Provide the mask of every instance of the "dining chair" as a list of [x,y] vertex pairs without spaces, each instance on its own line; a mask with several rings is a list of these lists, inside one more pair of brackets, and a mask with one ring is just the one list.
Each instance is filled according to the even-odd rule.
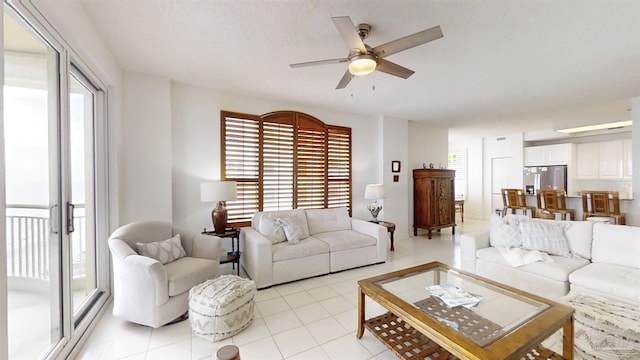
[[583,220],[596,220],[596,218],[614,218],[615,224],[626,225],[626,218],[625,214],[620,212],[619,195],[618,191],[582,191],[583,216]]
[[536,206],[527,206],[526,203],[525,193],[524,189],[517,189],[503,188],[501,190],[504,209],[503,207],[502,217],[508,213],[513,214],[517,213],[517,210],[521,210],[524,215],[528,215],[528,211],[531,211],[531,217],[535,216]]
[[566,215],[570,215],[570,220],[575,220],[575,209],[567,209],[566,204],[566,192],[563,190],[552,190],[538,189],[536,193],[537,199],[537,206],[536,217],[555,219],[557,214],[560,214],[561,220],[568,220]]

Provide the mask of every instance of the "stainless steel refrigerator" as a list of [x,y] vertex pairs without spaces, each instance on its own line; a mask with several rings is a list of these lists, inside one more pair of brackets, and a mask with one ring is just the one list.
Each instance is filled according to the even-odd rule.
[[567,165],[555,165],[553,166],[533,166],[524,168],[524,180],[525,190],[527,194],[534,195],[538,189],[552,189],[554,190],[559,189],[567,191]]

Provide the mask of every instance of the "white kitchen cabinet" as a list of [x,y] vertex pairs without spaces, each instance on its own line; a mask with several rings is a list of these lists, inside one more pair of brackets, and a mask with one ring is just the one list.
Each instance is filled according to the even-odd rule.
[[558,144],[545,146],[545,155],[546,165],[566,165],[570,164],[571,154],[571,143],[566,143],[564,144]]
[[525,148],[525,166],[537,166],[544,165],[544,146],[536,146],[534,147],[529,147]]
[[623,179],[623,141],[617,140],[619,141],[611,141],[598,143],[599,162],[599,179]]
[[[626,140],[617,140],[605,142],[577,144],[577,177],[580,179],[591,179],[618,180],[630,177],[631,152],[630,145],[630,139],[628,145],[624,145]],[[627,146],[629,149],[629,154],[624,153]]]
[[529,147],[525,148],[525,166],[534,166],[567,165],[571,163],[572,144],[568,143],[560,144]]
[[585,143],[577,145],[577,177],[580,179],[597,179],[599,176],[599,156],[598,143]]
[[628,139],[623,141],[623,177],[626,179],[631,179],[633,174],[632,173],[632,143],[630,139]]

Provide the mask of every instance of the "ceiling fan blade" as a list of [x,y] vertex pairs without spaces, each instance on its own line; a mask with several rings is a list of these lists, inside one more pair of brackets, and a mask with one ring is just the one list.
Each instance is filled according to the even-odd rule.
[[355,26],[349,16],[343,16],[341,17],[331,17],[342,38],[351,53],[354,49],[358,50],[363,54],[367,53],[366,47],[357,32]]
[[347,70],[336,87],[336,89],[341,89],[346,87],[353,77],[353,75],[349,72],[348,68]]
[[400,77],[405,79],[414,74],[414,71],[396,64],[392,62],[382,59],[377,62],[376,70],[384,72],[395,76]]
[[372,50],[379,58],[383,58],[392,54],[417,46],[443,37],[443,34],[439,25],[432,28],[410,35],[394,40],[376,47]]
[[295,68],[311,66],[330,64],[345,63],[349,61],[349,59],[347,58],[340,58],[336,59],[331,59],[315,61],[307,62],[292,64],[288,65],[292,68]]

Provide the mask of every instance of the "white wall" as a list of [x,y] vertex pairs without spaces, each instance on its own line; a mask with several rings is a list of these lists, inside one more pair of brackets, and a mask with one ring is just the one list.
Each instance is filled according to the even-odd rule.
[[467,156],[467,188],[464,206],[464,214],[465,218],[474,219],[483,219],[487,216],[484,201],[484,187],[483,168],[484,164],[483,151],[483,141],[481,137],[474,139],[449,143],[449,153],[453,152],[466,150]]
[[[488,219],[495,209],[502,207],[502,200],[500,194],[500,188],[523,188],[523,182],[522,171],[524,162],[523,159],[523,150],[524,142],[522,133],[517,133],[508,135],[491,137],[487,137],[483,139],[483,190],[483,203],[484,209],[480,218],[484,219]],[[495,176],[502,173],[505,176]],[[491,164],[500,164],[496,166]]]
[[[174,82],[171,87],[172,145],[172,158],[173,168],[172,183],[173,212],[172,216],[174,224],[198,231],[204,228],[211,228],[210,212],[213,204],[200,202],[199,183],[204,179],[220,179],[220,110],[226,110],[252,114],[262,114],[279,110],[291,110],[303,112],[316,117],[326,123],[336,125],[352,127],[352,151],[353,175],[352,179],[353,199],[353,214],[354,218],[369,219],[371,214],[366,209],[367,202],[363,198],[366,184],[380,182],[382,161],[379,157],[381,123],[378,117],[353,114],[290,103],[256,98]],[[386,208],[389,218],[403,220],[407,215],[395,215]]]
[[[412,222],[409,216],[407,203],[412,203],[412,191],[410,187],[412,183],[412,175],[411,168],[409,164],[409,145],[407,141],[409,130],[409,122],[405,120],[394,118],[384,117],[382,123],[382,148],[381,146],[382,172],[381,177],[385,186],[386,198],[383,202],[383,209],[379,218],[396,224],[396,230],[394,234],[394,238],[408,237]],[[391,168],[392,161],[400,161],[401,166],[399,173],[392,173]],[[398,182],[393,181],[394,175],[398,175]]]
[[[7,287],[7,276],[6,261],[7,257],[6,250],[7,249],[5,231],[6,221],[0,221],[0,234],[4,234],[0,238],[0,259],[3,259],[0,269],[0,334],[4,334],[0,336],[0,358],[7,358],[8,356],[8,320]],[[0,169],[5,169],[4,142],[4,101],[0,101]],[[0,219],[6,219],[6,206],[5,191],[0,191]],[[6,189],[5,184],[5,171],[0,171],[0,189]],[[0,60],[0,77],[4,80],[4,55]],[[0,18],[0,34],[3,34],[3,20]],[[3,42],[4,36],[0,36],[0,42],[4,50],[4,44]],[[0,98],[3,98],[3,89],[0,87]]]
[[640,97],[632,98],[631,117],[633,122],[632,129],[632,167],[633,175],[632,180],[633,196],[634,200],[630,202],[627,209],[621,209],[621,211],[626,211],[626,217],[628,225],[640,226],[640,157]]
[[141,220],[172,221],[172,165],[171,83],[169,79],[135,73],[125,72],[123,76],[123,97],[122,108],[123,112],[122,147],[119,200],[120,204],[120,224]]
[[448,129],[411,121],[409,121],[408,128],[408,172],[407,177],[409,178],[407,206],[409,231],[413,235],[413,169],[417,169],[422,168],[424,163],[428,167],[432,162],[435,168],[447,168],[448,156]]

